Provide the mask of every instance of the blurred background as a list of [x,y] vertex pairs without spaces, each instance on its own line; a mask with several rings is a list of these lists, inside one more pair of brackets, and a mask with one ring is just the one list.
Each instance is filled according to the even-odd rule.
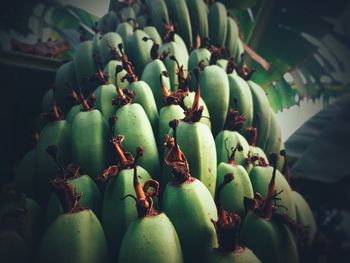
[[[293,186],[307,197],[316,215],[320,228],[320,241],[314,250],[321,254],[315,262],[334,262],[338,259],[349,257],[349,234],[350,168],[350,154],[348,150],[350,146],[350,98],[348,93],[350,86],[350,5],[348,0],[334,0],[330,2],[293,0],[254,0],[244,1],[234,1],[237,5],[228,12],[238,19],[242,40],[272,65],[269,70],[263,69],[259,64],[247,57],[246,63],[257,70],[252,79],[264,88],[282,129],[282,139],[286,146],[289,164],[292,168]],[[57,68],[64,62],[73,58],[77,47],[81,40],[91,38],[94,34],[94,28],[97,22],[109,9],[109,0],[26,0],[1,1],[0,30],[0,47],[1,113],[2,120],[1,131],[1,147],[3,151],[0,172],[0,183],[4,185],[12,176],[14,167],[20,159],[34,144],[35,120],[41,109],[41,102],[44,95],[52,86]],[[43,45],[44,51],[40,54],[34,52],[29,45]],[[50,42],[65,47],[59,50],[50,49]]]

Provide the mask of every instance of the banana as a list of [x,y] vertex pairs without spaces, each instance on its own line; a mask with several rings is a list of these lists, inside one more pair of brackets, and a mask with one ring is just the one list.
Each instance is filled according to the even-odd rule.
[[234,55],[237,53],[238,45],[239,33],[239,29],[237,24],[235,20],[231,17],[227,17],[227,32],[226,37],[225,46],[230,55]]
[[167,0],[166,2],[168,9],[170,17],[173,23],[177,25],[177,31],[179,35],[183,38],[185,42],[187,47],[189,48],[193,46],[192,37],[192,33],[190,17],[189,11],[185,0]]
[[[183,66],[184,68],[184,72],[187,73],[188,55],[187,48],[185,51],[181,45],[173,41],[170,41],[170,42],[163,44],[160,48],[158,52],[160,55],[164,52],[169,52],[169,54],[165,60],[164,59],[164,64],[167,70],[169,77],[171,86],[171,90],[173,91],[177,90],[177,88],[179,84],[178,79],[177,72],[179,69],[179,67]],[[174,56],[178,62],[178,65],[176,61],[175,61],[170,58]],[[185,78],[188,75],[186,74]]]
[[245,118],[245,122],[240,130],[242,132],[246,128],[251,127],[253,120],[253,98],[249,87],[246,81],[236,74],[236,72],[234,72],[228,75],[230,94],[229,107],[234,109],[238,111],[242,116],[243,114]]
[[117,17],[114,11],[110,11],[102,17],[98,22],[97,24],[97,28],[98,32],[105,33],[111,32],[115,31],[116,27],[117,27],[118,21]]
[[152,45],[149,41],[144,42],[143,38],[149,38],[149,36],[143,31],[139,29],[137,29],[130,38],[130,40],[128,44],[129,46],[127,50],[127,53],[129,57],[135,68],[136,73],[138,76],[141,75],[146,65],[151,61],[150,52]]
[[[282,141],[281,135],[281,129],[277,120],[275,114],[271,108],[270,113],[270,123],[269,134],[268,139],[264,150],[266,154],[275,153],[278,155],[279,153]],[[283,158],[278,158],[281,159]]]
[[169,17],[168,10],[166,4],[163,0],[149,0],[147,4],[148,5],[152,21],[152,23],[157,29],[162,37],[165,33],[165,24],[169,24]]
[[143,28],[144,32],[150,36],[156,44],[161,45],[162,45],[163,42],[161,37],[159,33],[158,32],[157,28],[156,28],[153,26],[147,26]]
[[90,41],[85,41],[80,44],[76,52],[76,56],[74,61],[74,65],[76,74],[76,78],[79,86],[86,97],[99,85],[97,81],[88,80],[93,76],[94,76],[97,71],[97,64],[95,60],[94,47],[93,42],[89,40]]
[[197,81],[193,72],[194,69],[198,66],[200,62],[204,65],[209,65],[211,54],[209,50],[205,48],[198,48],[191,51],[188,61],[188,70],[191,77],[190,78],[189,83],[189,87],[191,91],[195,91],[197,87]]
[[203,71],[199,73],[199,77],[202,93],[202,97],[206,104],[209,110],[213,135],[215,136],[223,129],[229,107],[229,85],[228,78],[226,73],[223,69],[216,65],[212,65],[205,67]]
[[258,147],[264,149],[268,138],[270,127],[271,116],[270,111],[270,105],[264,90],[257,84],[249,79],[248,84],[252,93],[254,113],[253,120],[254,125],[257,129],[258,134],[256,143]]
[[206,7],[205,3],[201,0],[186,0],[187,6],[189,11],[191,24],[192,28],[193,42],[194,43],[197,36],[201,38],[209,36],[209,32],[208,19],[206,11]]
[[209,28],[209,34],[211,41],[211,43],[217,46],[223,46],[225,45],[227,30],[227,12],[226,8],[222,3],[216,2],[210,7],[210,8],[208,16]]

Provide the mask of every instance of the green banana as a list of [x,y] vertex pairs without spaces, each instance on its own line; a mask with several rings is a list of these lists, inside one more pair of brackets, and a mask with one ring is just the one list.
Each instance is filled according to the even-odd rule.
[[275,115],[274,111],[271,108],[270,111],[270,122],[269,133],[267,141],[264,152],[268,153],[266,154],[274,153],[278,154],[280,151],[280,147],[282,142],[282,138],[281,129]]
[[[164,64],[167,70],[169,77],[171,86],[171,90],[174,91],[178,89],[179,83],[177,74],[178,72],[180,67],[182,66],[186,78],[187,70],[188,58],[189,58],[187,50],[185,51],[184,51],[182,46],[174,41],[169,41],[171,42],[165,43],[160,47],[159,52],[160,56],[163,52],[169,52],[169,54],[165,60],[164,59]],[[171,58],[175,57],[176,61]]]
[[205,48],[197,48],[193,50],[192,50],[189,57],[188,62],[188,69],[190,76],[189,83],[189,87],[191,91],[195,91],[197,87],[197,81],[194,74],[194,69],[198,67],[200,62],[203,66],[208,66],[210,61],[211,54],[209,50]]
[[208,12],[209,34],[211,41],[211,43],[217,46],[225,46],[226,37],[227,33],[227,12],[226,8],[222,3],[216,2],[210,6],[209,14]]
[[[113,260],[117,260],[120,248],[123,238],[129,224],[138,217],[134,207],[134,201],[131,199],[126,199],[122,200],[123,197],[129,195],[134,195],[135,191],[133,187],[133,175],[136,168],[138,179],[142,184],[151,179],[150,175],[146,170],[139,166],[133,160],[133,156],[124,151],[123,150],[122,142],[124,138],[122,135],[116,138],[112,135],[112,143],[118,156],[117,156],[120,161],[115,165],[108,167],[104,172],[102,181],[108,180],[107,186],[104,193],[103,206],[102,223],[110,249],[111,257]],[[115,118],[110,121],[116,122]],[[117,167],[117,175],[115,172]]]
[[186,2],[186,0],[166,0],[166,2],[168,9],[170,18],[175,25],[176,23],[179,35],[181,35],[185,42],[187,47],[189,48],[193,46],[192,37],[192,33],[190,17],[189,11]]
[[[202,98],[200,98],[199,101],[199,106],[204,108],[203,109],[202,116],[199,122],[206,125],[211,131],[211,124],[209,111],[207,106]],[[195,92],[191,91],[193,92],[188,92],[186,97],[184,99],[184,104],[187,109],[191,108],[193,104],[195,97]]]
[[157,29],[161,36],[164,36],[166,29],[165,30],[165,25],[169,23],[169,17],[168,10],[166,4],[164,0],[150,0],[152,1],[148,1],[147,5],[149,9],[151,18],[152,19],[152,23]]
[[100,40],[98,46],[98,51],[100,62],[101,63],[102,63],[104,67],[110,60],[115,59],[115,55],[114,54],[115,50],[118,50],[118,45],[123,44],[123,40],[121,36],[117,33],[113,32],[109,32],[109,33],[104,34]]
[[239,76],[234,72],[228,75],[229,86],[230,92],[229,99],[230,97],[229,103],[229,107],[234,109],[238,111],[242,115],[244,115],[245,119],[244,123],[239,131],[243,134],[245,129],[252,126],[253,120],[253,99],[252,94],[248,85],[246,81]]
[[205,3],[201,0],[186,0],[186,2],[188,9],[190,17],[193,40],[193,43],[195,43],[197,37],[203,38],[205,37],[209,37],[209,32],[208,19],[206,11],[206,7]]
[[[182,246],[182,249],[185,262],[204,262],[211,251],[217,244],[214,225],[212,224],[211,220],[217,221],[217,212],[214,201],[210,193],[203,183],[189,174],[189,166],[186,157],[182,152],[176,142],[178,138],[169,140],[170,148],[165,160],[166,164],[171,168],[173,179],[167,184],[163,195],[162,204],[163,210],[174,225]],[[174,130],[174,135],[178,132]]]
[[157,30],[154,26],[147,26],[143,28],[144,32],[151,37],[154,42],[155,43],[159,45],[162,45],[162,41],[163,42],[161,37]]
[[78,84],[76,74],[75,63],[73,60],[62,65],[57,69],[55,77],[55,86],[56,98],[58,106],[62,109],[63,112],[67,113],[72,106],[67,99],[67,97],[71,93],[71,89],[67,83],[68,83],[73,87],[78,87]]
[[90,41],[85,41],[79,44],[76,54],[74,62],[75,71],[78,84],[84,95],[87,96],[98,86],[98,82],[89,79],[94,76],[97,71],[96,54],[94,54],[94,45],[93,41],[89,40]]
[[208,108],[210,115],[213,135],[215,136],[222,130],[224,126],[229,105],[229,85],[228,78],[226,73],[223,69],[216,65],[211,65],[204,68],[204,70],[200,72],[199,77],[202,93],[202,97],[206,104]]
[[119,103],[125,104],[117,110],[116,115],[118,122],[115,126],[114,129],[115,136],[121,134],[125,135],[124,145],[125,149],[135,155],[135,151],[136,147],[144,147],[146,154],[140,161],[140,165],[150,173],[153,178],[159,177],[160,171],[160,167],[159,156],[156,142],[150,122],[144,110],[140,104],[134,103],[131,104],[132,98],[128,97],[129,95],[124,93],[119,88]]
[[239,29],[237,23],[234,18],[228,16],[227,19],[227,32],[226,36],[225,47],[229,54],[235,56],[238,51],[237,52],[238,47],[239,31]]
[[247,82],[250,88],[252,94],[253,100],[254,109],[253,124],[257,129],[258,134],[256,143],[258,147],[264,149],[268,138],[270,127],[271,116],[270,111],[270,106],[266,95],[263,89],[257,84],[250,80]]
[[119,72],[115,71],[118,66],[122,66],[122,62],[117,60],[112,60],[108,62],[103,71],[109,83],[112,84],[117,85],[123,89],[127,87],[129,84],[128,80],[123,78],[127,73],[124,69]]
[[102,173],[108,162],[108,125],[106,120],[100,111],[91,107],[85,99],[82,99],[83,110],[76,115],[73,120],[72,125],[72,159],[74,163],[81,167],[82,171],[94,179],[98,178]]
[[98,21],[97,26],[97,30],[102,33],[107,33],[113,31],[115,31],[116,28],[118,23],[117,17],[114,11],[110,11],[107,13]]
[[152,46],[151,42],[146,41],[148,42],[143,41],[143,38],[149,38],[149,36],[143,31],[139,29],[137,29],[130,38],[130,40],[128,43],[127,54],[135,67],[135,70],[137,75],[141,75],[146,65],[151,61],[150,53]]

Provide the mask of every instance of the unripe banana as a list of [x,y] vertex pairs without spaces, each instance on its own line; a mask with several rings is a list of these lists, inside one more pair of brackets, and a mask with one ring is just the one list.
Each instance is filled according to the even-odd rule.
[[162,37],[165,33],[165,24],[169,24],[169,17],[168,10],[166,4],[164,0],[149,0],[147,4],[150,11],[151,16],[152,20],[152,24],[156,27]]
[[177,31],[179,35],[181,35],[185,42],[187,47],[189,48],[193,46],[192,37],[192,33],[190,17],[189,11],[187,7],[186,0],[166,0],[166,2],[168,9],[170,17],[173,23],[177,25]]
[[237,52],[238,46],[239,33],[239,29],[237,24],[235,20],[231,17],[227,17],[227,32],[226,37],[225,46],[230,55],[231,55],[235,56]]
[[152,38],[155,43],[161,46],[163,42],[161,37],[160,34],[159,34],[157,29],[153,26],[147,26],[143,28],[144,32]]
[[270,110],[270,106],[266,95],[263,89],[259,85],[252,81],[248,81],[248,84],[252,93],[254,109],[254,113],[253,120],[254,125],[257,129],[257,138],[256,145],[261,148],[264,149],[268,138],[270,126],[271,117]]
[[206,6],[203,0],[186,0],[187,6],[189,11],[191,24],[192,28],[193,44],[198,36],[201,38],[209,36],[208,19],[206,11]]
[[208,16],[209,28],[209,34],[212,44],[216,45],[217,46],[225,46],[226,37],[227,31],[227,12],[226,8],[222,3],[216,2],[215,3],[211,5]]

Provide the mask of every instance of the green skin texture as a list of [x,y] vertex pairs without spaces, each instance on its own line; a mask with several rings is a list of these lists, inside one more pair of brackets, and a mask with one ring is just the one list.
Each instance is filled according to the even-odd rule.
[[124,7],[121,11],[121,15],[127,20],[129,18],[136,19],[136,14],[134,9],[130,6],[126,7]]
[[77,114],[81,112],[81,105],[79,104],[80,105],[76,105],[71,108],[65,118],[66,121],[71,125],[73,122],[73,120]]
[[42,101],[42,112],[49,112],[52,104],[53,93],[53,89],[49,89],[44,95]]
[[[36,251],[37,245],[40,239],[42,231],[43,224],[43,218],[44,214],[43,210],[39,204],[35,201],[29,198],[26,198],[25,203],[25,208],[28,210],[23,219],[23,224],[18,227],[17,232],[23,239],[28,247],[29,251],[28,252],[32,257]],[[3,216],[10,213],[14,213],[17,209],[22,208],[17,202],[12,202],[8,204],[1,207],[0,212],[0,220],[3,220]]]
[[106,239],[101,225],[94,213],[90,210],[87,209],[76,213],[60,215],[49,227],[46,231],[42,239],[39,247],[37,261],[38,263],[45,262],[62,263],[60,262],[71,263],[83,262],[90,263],[108,263],[108,251]]
[[242,40],[239,37],[237,40],[237,47],[236,51],[235,58],[236,63],[241,63],[241,57],[244,52],[244,48]]
[[[96,215],[100,215],[102,197],[100,191],[97,186],[95,182],[87,175],[83,175],[76,178],[68,179],[68,183],[75,188],[77,193],[82,193],[82,197],[80,198],[79,203],[82,208],[88,208],[92,210]],[[64,213],[62,206],[59,200],[55,194],[52,194],[50,198],[49,203],[47,207],[45,218],[45,225],[48,226],[60,215]]]
[[153,41],[159,45],[162,45],[163,42],[161,37],[157,30],[154,26],[147,26],[143,28],[144,32],[150,36],[153,40]]
[[[288,216],[294,220],[296,220],[296,212],[295,205],[291,188],[283,175],[276,169],[275,188],[277,193],[282,190],[284,191],[277,196],[282,199],[277,201],[277,205],[281,204],[287,208],[287,210],[282,207],[277,207],[276,212],[280,214],[286,213]],[[252,168],[249,174],[250,179],[253,187],[254,192],[259,192],[263,198],[266,198],[267,194],[268,185],[272,176],[273,169],[274,168],[270,166],[266,167],[260,167],[256,166]]]
[[36,148],[37,157],[36,159],[37,169],[39,180],[38,185],[40,198],[43,203],[46,203],[49,193],[47,185],[48,181],[56,176],[56,164],[52,157],[46,152],[48,145],[57,145],[58,149],[58,157],[63,165],[68,165],[71,161],[71,126],[66,120],[60,120],[49,123],[45,126],[41,132]]
[[158,147],[160,154],[160,156],[163,156],[164,148],[163,144],[165,141],[165,135],[168,134],[169,130],[169,123],[171,120],[184,118],[184,110],[178,105],[168,105],[160,109],[159,114],[159,126]]
[[[189,55],[188,50],[186,44],[181,36],[175,33],[174,36],[174,41],[181,46],[182,50],[183,50],[183,54],[181,55],[186,56],[188,62],[188,59]],[[186,65],[188,64],[183,64]]]
[[154,135],[156,136],[156,132],[158,132],[158,125],[159,117],[157,107],[152,91],[150,87],[146,82],[142,81],[138,81],[131,83],[128,87],[129,90],[135,92],[135,96],[133,99],[133,103],[135,103],[140,104],[143,108],[149,120],[153,130]]
[[162,206],[165,213],[169,218],[173,224],[178,235],[182,248],[185,263],[186,262],[204,262],[206,257],[207,257],[213,248],[218,246],[216,235],[216,231],[211,220],[217,221],[217,210],[213,198],[205,186],[198,180],[196,179],[192,182],[186,182],[180,185],[173,185],[170,183],[166,186],[163,197]]
[[105,65],[111,60],[113,59],[113,55],[111,47],[114,48],[119,51],[118,46],[119,44],[123,44],[123,41],[121,36],[117,33],[113,32],[109,32],[109,33],[103,35],[103,36],[98,43],[99,43],[98,48],[99,53],[98,51],[100,61]]
[[212,42],[211,43],[215,45],[221,46],[225,46],[225,45],[227,30],[228,25],[227,24],[227,12],[226,8],[223,4],[216,2],[215,3],[211,5],[208,16],[209,28],[209,35]]
[[[147,17],[146,19],[145,15],[140,15],[136,17],[136,21],[138,24],[140,29],[141,27],[144,31],[145,26],[146,28],[147,21]],[[148,34],[146,31],[144,32]],[[152,37],[151,35],[150,37]]]
[[[200,180],[208,189],[213,197],[215,193],[216,180],[217,162],[215,146],[215,142],[210,130],[207,126],[197,122],[195,123],[187,123],[181,120],[176,131],[177,138],[177,142],[187,159],[189,164],[190,171],[192,176]],[[172,130],[170,134],[172,137]]]
[[114,31],[117,25],[118,21],[117,22],[117,17],[114,11],[110,11],[106,14],[98,21],[97,28],[99,32],[105,33],[109,32]]
[[128,104],[124,106],[117,110],[116,115],[118,117],[118,121],[115,126],[115,135],[121,134],[125,136],[123,143],[124,148],[129,152],[136,156],[136,147],[144,147],[144,154],[138,163],[151,174],[152,178],[158,178],[160,174],[160,164],[158,151],[156,142],[155,137],[153,133],[151,125],[144,110],[141,105],[135,103],[131,104]]
[[206,263],[261,263],[260,259],[253,253],[253,251],[246,247],[239,247],[239,248],[233,251],[229,252],[221,252],[214,250],[212,252],[207,259]]
[[230,94],[229,107],[237,110],[240,114],[245,116],[246,120],[239,131],[243,132],[247,128],[252,126],[254,110],[253,109],[253,99],[252,94],[248,85],[246,81],[240,77],[234,72],[228,75]]
[[235,20],[231,17],[227,17],[227,31],[225,45],[226,48],[229,53],[229,54],[234,55],[237,53],[238,46],[238,42],[237,40],[239,37],[239,29],[237,24]]
[[107,76],[108,82],[115,85],[115,81],[117,80],[117,85],[122,89],[126,88],[129,84],[127,80],[121,81],[121,78],[125,76],[127,73],[124,69],[120,72],[116,74],[116,68],[118,65],[122,65],[123,64],[119,61],[115,60],[112,60],[108,62],[104,69],[104,72]]
[[116,98],[118,95],[116,89],[116,87],[112,84],[108,84],[106,85],[102,85],[97,88],[94,92],[94,94],[96,97],[95,103],[96,109],[98,109],[102,114],[106,120],[115,115],[116,110],[118,109],[118,105],[112,105],[112,100]]
[[233,173],[234,179],[223,188],[221,192],[220,199],[224,209],[229,212],[233,212],[239,215],[243,219],[246,214],[244,203],[244,197],[253,198],[254,196],[253,188],[248,174],[242,165],[233,165],[223,162],[218,165],[217,172],[217,181],[216,183],[217,187],[222,184],[224,180],[224,176],[228,173]]
[[[164,51],[168,52],[169,51],[170,53],[166,59],[165,58],[164,64],[167,70],[169,77],[171,86],[171,90],[173,91],[177,90],[178,84],[178,77],[176,73],[177,73],[178,69],[176,62],[169,59],[171,58],[168,58],[172,55],[177,59],[180,65],[184,65],[185,70],[188,63],[188,58],[189,58],[187,50],[185,51],[181,44],[177,43],[177,42],[172,41],[167,43],[166,43],[161,46],[158,52],[161,55]],[[185,78],[186,76],[186,71],[185,73]]]
[[[120,199],[129,194],[135,195],[135,191],[133,185],[133,169],[125,169],[120,171],[117,176],[110,179],[105,190],[103,202],[103,208],[102,223],[110,249],[111,258],[116,261],[118,257],[121,244],[125,233],[129,224],[138,217],[135,207],[135,202],[132,198]],[[138,180],[143,185],[146,181],[151,179],[150,175],[146,170],[139,166],[137,168]]]
[[138,76],[141,75],[146,65],[151,61],[150,52],[152,45],[151,41],[145,41],[141,40],[145,37],[149,38],[149,37],[144,31],[137,29],[130,38],[130,40],[128,44],[127,53],[135,69],[135,71]]
[[[247,165],[247,161],[248,155],[250,148],[248,143],[245,139],[239,132],[227,130],[223,130],[216,136],[215,141],[216,148],[217,158],[218,163],[225,162],[225,163],[229,161],[229,158],[231,154],[233,149],[237,146],[238,142],[242,147],[242,151],[238,151],[238,149],[235,153],[235,159],[237,163],[242,165],[245,166]],[[226,151],[228,150],[229,152]]]
[[76,78],[75,63],[73,60],[62,65],[57,69],[55,77],[56,97],[56,101],[58,105],[63,112],[67,113],[72,105],[67,98],[68,94],[69,96],[71,92],[71,90],[67,84],[68,82],[74,88],[78,88],[78,83]]
[[79,165],[84,173],[88,174],[91,178],[96,179],[101,176],[104,169],[106,168],[108,160],[108,151],[109,147],[108,140],[108,125],[101,112],[97,110],[92,110],[90,111],[78,113],[75,117],[72,124],[72,157],[73,163]]
[[223,129],[229,107],[229,85],[228,78],[226,73],[223,69],[216,65],[212,65],[206,67],[199,75],[200,84],[201,90],[201,96],[205,102],[208,108],[210,115],[213,135],[215,136]]
[[[200,106],[204,106],[203,107],[202,117],[199,122],[205,124],[211,131],[211,126],[210,115],[207,107],[203,99],[201,98],[200,97],[199,104]],[[184,104],[187,108],[191,108],[195,97],[195,92],[189,92],[187,96],[184,99]]]
[[[265,149],[266,154],[275,153],[278,155],[279,155],[280,147],[282,142],[282,138],[281,129],[277,120],[275,114],[271,108],[270,111],[270,123],[269,134]],[[280,158],[278,159],[282,159],[284,158]]]
[[[253,119],[253,123],[256,123],[257,132],[258,134],[256,144],[260,148],[264,149],[268,138],[270,127],[270,121],[271,119],[269,102],[265,93],[263,89],[257,84],[252,81],[247,81],[249,86],[252,94],[253,100],[254,115]],[[257,114],[259,114],[259,120],[256,122]]]
[[[156,59],[149,63],[148,63],[144,69],[143,74],[142,72],[141,80],[147,83],[151,89],[157,106],[157,109],[160,110],[163,106],[164,105],[163,98],[163,94],[161,86],[159,76],[163,73],[161,72],[166,71],[166,68],[164,64],[161,60],[157,59]],[[171,89],[170,82],[169,78],[162,76],[162,82],[165,86],[168,91],[169,93]]]
[[308,245],[311,245],[317,232],[317,227],[315,219],[312,211],[310,207],[303,197],[302,195],[295,191],[293,191],[293,197],[296,207],[297,223],[302,226],[307,228],[308,230]]
[[120,252],[119,262],[132,263],[136,263],[140,262],[147,263],[182,263],[183,259],[180,241],[173,225],[165,213],[161,213],[154,216],[146,216],[142,218],[138,218],[132,222],[130,224],[125,234]]
[[27,245],[23,239],[18,233],[13,230],[0,230],[0,253],[2,262],[21,263],[31,262],[31,258],[29,252],[28,246]]
[[195,91],[197,88],[197,81],[194,74],[193,75],[193,71],[202,60],[207,67],[209,64],[210,59],[211,55],[210,51],[205,48],[199,48],[191,51],[188,61],[188,70],[191,77],[190,81],[189,82],[190,89],[191,91]]
[[299,263],[298,250],[293,235],[286,225],[270,220],[263,219],[258,217],[251,212],[249,212],[246,217],[241,227],[240,238],[240,243],[250,248],[262,262],[275,263],[285,262],[292,263]]
[[169,21],[169,17],[168,10],[167,8],[164,0],[150,0],[148,4],[152,21],[152,23],[157,29],[159,33],[163,36],[165,32],[165,29],[163,19],[168,23]]
[[133,29],[132,25],[126,22],[124,22],[117,25],[116,32],[122,37],[124,45],[124,52],[127,53],[128,53],[128,49],[130,40],[132,35],[133,35]]
[[36,183],[38,179],[37,179],[36,156],[36,149],[32,149],[24,155],[18,164],[15,168],[15,173],[14,182],[16,190],[20,192],[24,192],[27,196],[31,198],[36,199],[38,195],[37,192]]
[[216,61],[216,65],[217,65],[222,68],[222,69],[226,71],[228,62],[227,59],[220,59]]
[[209,35],[208,16],[207,18],[206,6],[203,0],[186,0],[186,2],[190,16],[192,33],[193,37],[193,43],[195,43],[196,37],[198,34],[202,40],[203,37],[208,37]]
[[189,11],[187,7],[186,0],[167,0],[164,2],[166,2],[168,9],[170,18],[173,23],[178,25],[177,26],[179,35],[181,35],[188,48],[192,47],[193,45],[192,38],[193,40],[191,25],[190,16]]
[[79,86],[83,92],[84,96],[88,96],[98,85],[98,81],[86,81],[85,79],[90,77],[94,75],[97,71],[97,64],[95,63],[94,52],[94,45],[93,41],[85,41],[79,44],[75,57],[74,64],[76,74],[76,78]]

